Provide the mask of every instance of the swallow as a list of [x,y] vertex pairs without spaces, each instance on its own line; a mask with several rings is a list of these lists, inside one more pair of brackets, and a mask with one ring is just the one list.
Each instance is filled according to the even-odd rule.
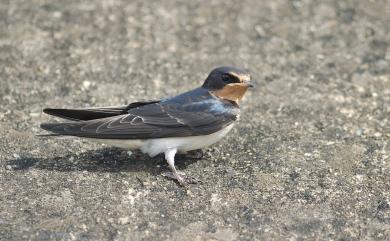
[[171,171],[171,177],[183,185],[187,184],[186,179],[179,174],[175,167],[175,154],[205,148],[219,141],[232,129],[240,114],[239,102],[250,87],[252,87],[250,74],[246,71],[233,67],[218,67],[211,71],[202,86],[176,96],[159,100],[135,102],[127,105],[110,107],[78,109],[67,109],[47,108],[42,111],[47,114],[69,120],[61,123],[42,123],[39,127],[50,132],[50,136],[71,136],[83,138],[129,150],[140,150],[151,157],[163,153]]

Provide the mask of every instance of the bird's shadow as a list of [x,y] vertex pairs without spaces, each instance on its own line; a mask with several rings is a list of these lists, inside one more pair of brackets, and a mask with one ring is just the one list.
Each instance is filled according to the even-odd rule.
[[[20,171],[27,170],[32,168],[52,171],[67,172],[79,171],[98,172],[119,172],[134,171],[132,172],[145,171],[155,175],[160,174],[169,170],[168,166],[162,154],[152,158],[140,152],[134,152],[129,156],[129,152],[121,149],[113,148],[102,148],[104,149],[92,150],[77,154],[71,154],[62,156],[58,156],[46,158],[26,157],[20,157],[6,161],[5,163],[6,167],[15,171]],[[177,167],[180,169],[186,169],[186,167],[197,161],[196,159],[186,158],[182,156],[178,156],[176,162]],[[157,168],[160,166],[165,168]]]

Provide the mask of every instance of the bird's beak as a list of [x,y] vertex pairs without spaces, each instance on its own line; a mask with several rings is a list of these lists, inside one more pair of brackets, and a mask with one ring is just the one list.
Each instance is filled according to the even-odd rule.
[[250,88],[253,88],[255,86],[250,82],[245,82],[245,85]]

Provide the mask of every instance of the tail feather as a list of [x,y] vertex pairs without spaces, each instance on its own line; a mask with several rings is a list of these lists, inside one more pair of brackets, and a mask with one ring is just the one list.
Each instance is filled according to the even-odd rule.
[[84,121],[105,118],[125,114],[128,110],[146,105],[156,103],[160,101],[158,100],[150,101],[141,101],[132,103],[128,105],[121,106],[105,107],[97,108],[75,109],[69,109],[47,108],[42,111],[47,114],[59,117],[65,119],[76,121]]
[[44,113],[62,118],[70,120],[78,121],[83,120],[90,120],[103,118],[110,117],[118,115],[123,114],[126,109],[127,106],[120,106],[122,107],[102,108],[80,109],[57,109],[47,108],[43,110]]
[[135,102],[128,105],[121,106],[107,107],[98,108],[76,109],[69,109],[47,108],[43,110],[44,113],[55,116],[65,119],[71,120],[73,122],[57,123],[43,123],[39,126],[43,129],[51,133],[36,135],[40,137],[57,136],[81,136],[85,137],[90,136],[94,136],[94,134],[89,133],[81,133],[79,129],[81,128],[85,121],[90,121],[107,118],[120,115],[126,114],[130,109],[137,108],[142,106],[159,102],[159,100],[154,101],[145,101]]
[[[42,123],[39,127],[47,131],[51,132],[53,133],[47,134],[48,135],[59,135],[63,134],[58,130],[64,129],[64,128],[66,124],[64,123]],[[46,136],[47,135],[45,134],[42,136]]]
[[53,137],[62,136],[60,134],[50,133],[48,134],[37,134],[34,136],[39,137]]

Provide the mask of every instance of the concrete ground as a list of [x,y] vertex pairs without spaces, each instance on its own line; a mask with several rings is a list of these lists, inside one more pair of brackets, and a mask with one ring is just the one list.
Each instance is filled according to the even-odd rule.
[[[262,0],[214,1],[147,1],[103,0],[97,1],[27,0],[0,0],[0,240],[287,240],[390,240],[390,2],[386,0],[358,1]],[[257,87],[248,94],[243,102],[241,120],[224,140],[208,149],[201,160],[178,160],[178,168],[202,183],[183,188],[161,176],[169,169],[162,159],[102,146],[81,140],[46,138],[37,138],[39,123],[55,119],[41,113],[43,107],[80,107],[124,104],[141,99],[153,99],[176,94],[200,85],[211,69],[221,65],[231,65],[248,69],[252,74]]]

